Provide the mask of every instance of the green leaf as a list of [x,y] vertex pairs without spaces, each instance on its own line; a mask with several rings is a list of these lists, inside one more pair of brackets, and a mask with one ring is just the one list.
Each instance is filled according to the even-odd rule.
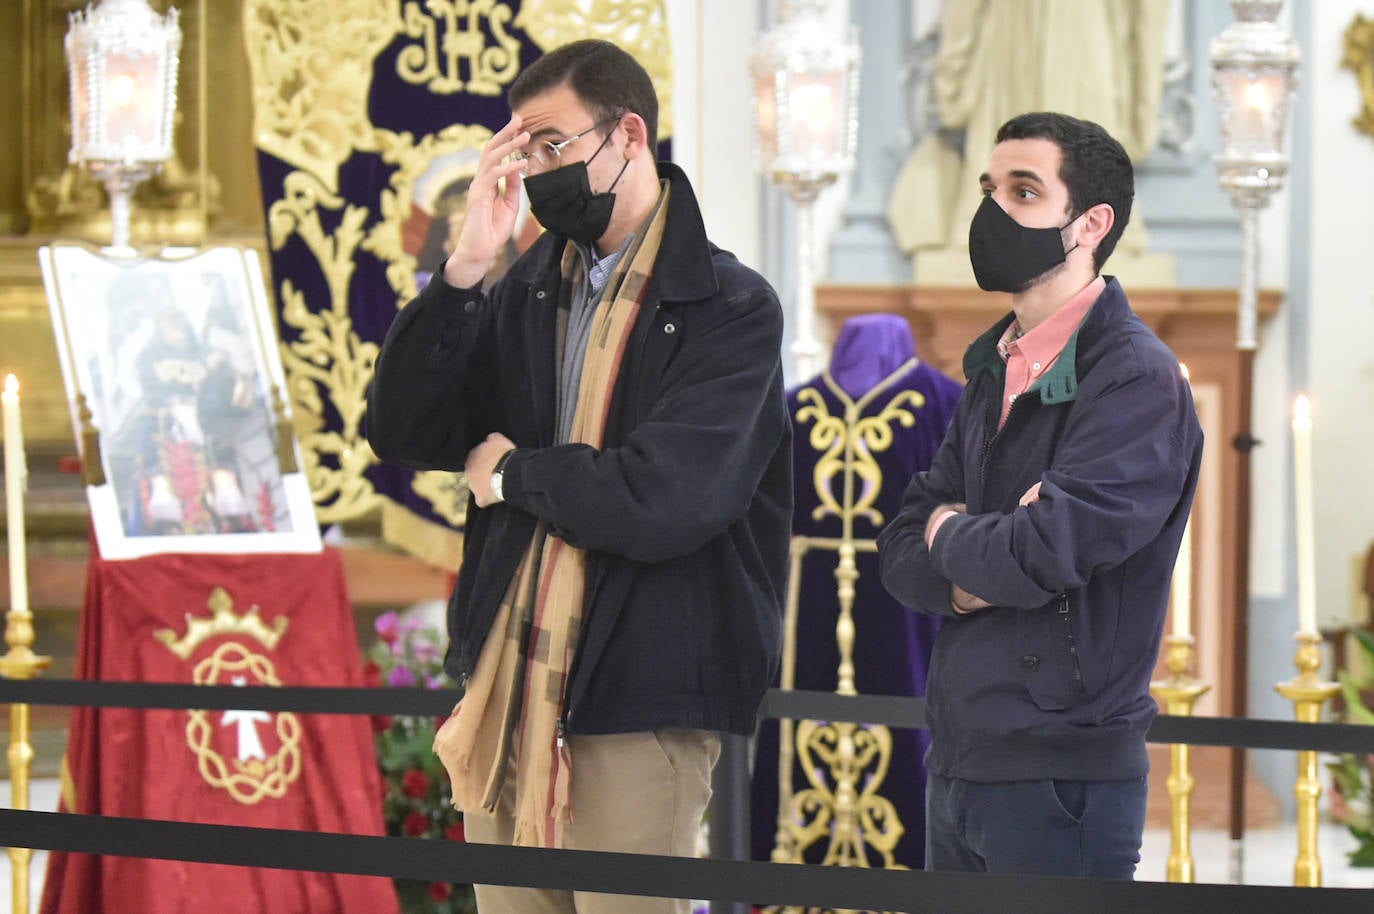
[[1346,670],[1342,670],[1336,673],[1341,686],[1341,692],[1346,704],[1346,711],[1349,722],[1370,725],[1374,725],[1374,713],[1364,704],[1361,694],[1361,683],[1357,680]]
[[1374,670],[1374,631],[1366,629],[1356,629],[1352,632],[1364,651],[1366,663],[1366,669]]
[[1362,832],[1352,828],[1352,833],[1361,840],[1361,845],[1349,853],[1349,860],[1352,867],[1374,867],[1374,837],[1367,831]]

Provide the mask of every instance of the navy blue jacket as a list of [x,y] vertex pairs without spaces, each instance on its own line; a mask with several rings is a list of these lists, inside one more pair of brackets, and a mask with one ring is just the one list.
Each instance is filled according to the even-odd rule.
[[790,430],[780,360],[782,312],[774,290],[763,278],[708,242],[692,188],[679,168],[661,163],[660,174],[670,180],[667,222],[657,261],[615,387],[602,448],[555,442],[557,391],[555,344],[564,239],[547,232],[488,294],[449,287],[440,276],[400,312],[386,336],[369,396],[368,439],[380,458],[412,468],[462,471],[468,452],[491,432],[502,432],[518,446],[504,469],[502,504],[468,509],[462,566],[449,608],[450,645],[444,668],[461,683],[469,675],[538,520],[570,544],[588,551],[584,621],[566,690],[564,727],[571,733],[612,733],[682,726],[752,734],[758,707],[778,665],[792,502]]
[[[946,617],[933,650],[926,699],[932,746],[926,763],[933,773],[981,782],[1048,778],[1104,780],[1142,776],[1149,770],[1144,735],[1158,710],[1148,691],[1161,640],[1172,570],[1196,486],[1203,441],[1191,394],[1174,354],[1134,315],[1117,281],[1112,277],[1051,370],[1015,402],[998,432],[1005,368],[995,346],[1014,316],[1009,315],[971,344],[964,360],[968,384],[932,469],[912,479],[900,513],[878,538],[884,584],[904,605]],[[923,532],[934,507],[965,503],[969,512],[946,519],[928,551]],[[964,615],[951,608],[951,581],[994,606]],[[1040,501],[1018,508],[1018,499],[1038,481]]]

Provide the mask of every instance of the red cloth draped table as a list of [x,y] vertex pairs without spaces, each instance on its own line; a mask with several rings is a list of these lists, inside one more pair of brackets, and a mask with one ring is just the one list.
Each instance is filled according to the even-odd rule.
[[[383,836],[382,789],[368,717],[284,712],[76,708],[73,715],[62,779],[61,810],[86,814]],[[340,556],[329,549],[318,555],[161,555],[125,561],[90,560],[76,674],[82,679],[261,686],[363,686],[360,654]],[[177,914],[187,911],[353,912],[389,914],[399,909],[390,879],[56,852],[50,855],[41,905],[41,914],[88,914],[95,911]]]

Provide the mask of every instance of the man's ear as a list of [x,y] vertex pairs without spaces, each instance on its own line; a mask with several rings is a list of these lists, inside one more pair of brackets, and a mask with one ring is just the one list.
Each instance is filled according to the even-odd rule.
[[[644,121],[637,113],[628,112],[622,116],[617,129],[625,130],[626,140],[624,156],[628,160],[638,157],[647,146],[647,128]],[[651,150],[651,154],[656,154],[655,150]]]
[[1095,250],[1111,229],[1114,224],[1115,218],[1114,209],[1108,203],[1099,203],[1087,209],[1083,215],[1077,237],[1077,244],[1083,247]]

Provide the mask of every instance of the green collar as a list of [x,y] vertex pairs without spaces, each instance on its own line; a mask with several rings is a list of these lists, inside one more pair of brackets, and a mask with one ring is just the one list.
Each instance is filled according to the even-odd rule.
[[[1054,404],[1074,401],[1077,390],[1076,349],[1081,324],[1070,337],[1050,370],[1033,384],[1027,392],[1039,391],[1043,404]],[[975,340],[967,349],[963,364],[965,376],[971,381],[980,372],[989,372],[999,380],[1005,376],[1005,364],[997,351],[997,343],[1015,318],[1014,313],[1010,313]]]

